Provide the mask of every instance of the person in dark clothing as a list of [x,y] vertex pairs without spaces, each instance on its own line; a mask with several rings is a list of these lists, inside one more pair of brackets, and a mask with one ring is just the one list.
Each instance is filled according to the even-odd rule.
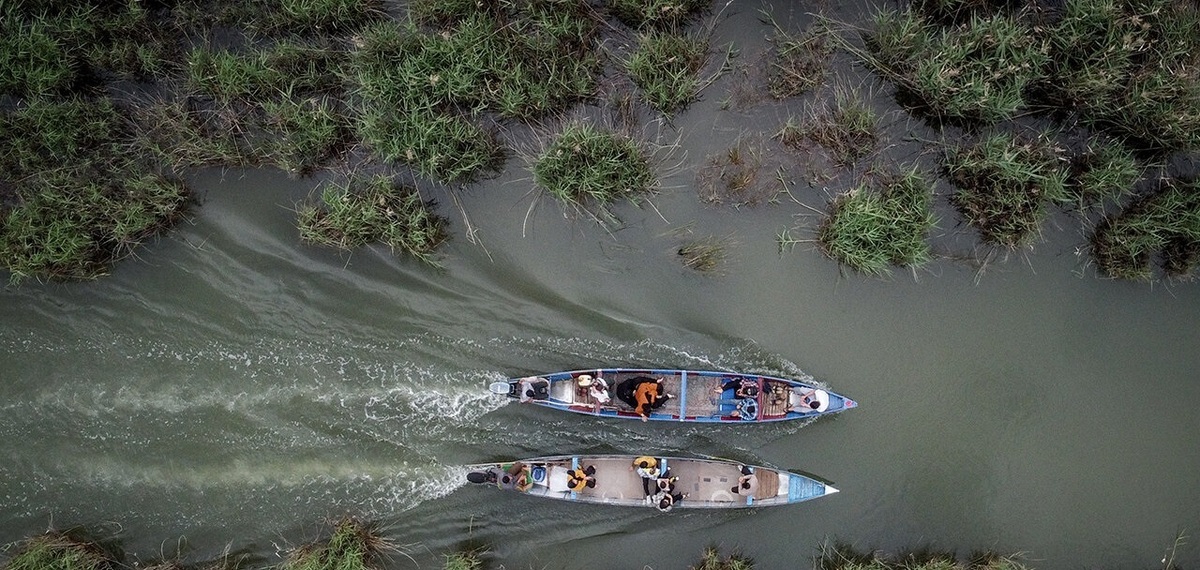
[[653,498],[659,511],[664,512],[668,512],[677,504],[687,497],[687,493],[672,494],[665,492],[660,492]]
[[749,467],[743,465],[741,468],[741,477],[739,477],[738,484],[731,488],[731,492],[736,495],[753,497],[758,489],[758,484],[757,477]]

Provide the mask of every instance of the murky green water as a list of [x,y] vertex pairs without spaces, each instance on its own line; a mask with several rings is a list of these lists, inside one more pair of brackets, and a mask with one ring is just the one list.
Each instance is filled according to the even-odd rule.
[[[444,188],[425,188],[455,225],[440,271],[369,248],[348,256],[298,244],[293,209],[318,181],[292,181],[276,171],[196,172],[190,181],[205,197],[195,219],[95,284],[25,286],[0,292],[0,536],[9,541],[54,526],[115,521],[132,552],[149,559],[186,536],[194,559],[216,556],[230,543],[271,558],[279,546],[312,537],[321,518],[351,512],[377,518],[427,566],[464,540],[484,541],[507,568],[641,567],[684,568],[710,543],[740,548],[766,568],[801,568],[826,538],[889,550],[925,543],[940,547],[1026,552],[1036,568],[1154,568],[1180,529],[1200,533],[1199,354],[1195,337],[1200,287],[1103,282],[1084,267],[1078,223],[1063,215],[1032,253],[994,262],[984,272],[950,259],[887,281],[840,275],[835,265],[804,244],[780,256],[774,236],[797,223],[809,238],[818,219],[793,201],[739,211],[701,206],[692,188],[697,167],[743,132],[771,132],[804,101],[721,111],[728,84],[719,82],[673,125],[646,129],[682,144],[664,162],[664,191],[649,209],[619,208],[624,226],[609,232],[535,197],[521,159],[514,158],[503,176],[457,193],[480,241],[469,243],[461,214]],[[860,409],[812,425],[719,429],[613,421],[595,423],[543,410],[504,406],[485,391],[487,381],[516,374],[602,365],[708,367],[810,374],[861,402]],[[498,458],[595,451],[711,454],[808,471],[832,480],[843,493],[807,504],[752,512],[671,514],[561,504],[460,486],[452,466]],[[722,278],[701,277],[681,267],[674,253],[685,235],[732,236],[731,259]],[[729,9],[714,41],[740,41],[748,63],[764,46],[754,10]],[[936,242],[943,251],[970,252],[975,237],[947,210]],[[791,197],[820,209],[839,181],[828,190],[799,183]],[[776,18],[796,23],[813,6],[776,7]],[[1185,568],[1200,564],[1194,539],[1179,554]],[[911,127],[898,116],[890,131],[897,143]]]

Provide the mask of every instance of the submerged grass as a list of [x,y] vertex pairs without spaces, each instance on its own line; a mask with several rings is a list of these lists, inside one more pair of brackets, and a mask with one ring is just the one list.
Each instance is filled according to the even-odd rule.
[[1012,248],[1029,245],[1038,234],[1048,204],[1071,199],[1067,189],[1067,171],[1061,165],[1059,151],[1050,135],[1044,135],[1032,140],[1022,140],[1005,133],[998,133],[986,137],[976,144],[956,148],[947,153],[943,165],[946,176],[959,188],[951,200],[965,219],[977,229],[985,242]]
[[629,200],[636,203],[653,192],[657,182],[648,151],[631,138],[617,133],[600,129],[589,124],[579,122],[568,124],[534,161],[531,168],[536,184],[565,204],[586,207],[593,204],[604,208],[620,200]]
[[268,101],[263,104],[268,135],[263,152],[265,160],[294,175],[305,176],[339,153],[350,141],[349,127],[344,123],[343,115],[334,99],[326,97],[298,98],[289,97],[278,100]]
[[367,178],[353,178],[344,184],[331,184],[324,189],[320,205],[310,203],[302,205],[298,212],[298,223],[302,241],[348,250],[374,242],[381,242],[393,250],[409,254],[427,263],[436,264],[432,253],[448,236],[446,230],[447,220],[433,212],[433,202],[424,201],[415,189],[397,185],[389,177],[378,176]]
[[809,117],[802,123],[789,119],[777,136],[786,147],[801,148],[805,140],[812,141],[828,150],[836,163],[843,166],[852,164],[871,153],[877,147],[880,118],[860,90],[848,88],[836,88],[831,105],[828,101],[810,108]]
[[822,24],[814,25],[798,35],[792,35],[785,32],[772,20],[770,21],[776,30],[772,39],[773,47],[767,73],[767,89],[769,94],[776,99],[798,96],[815,89],[823,83],[828,72],[830,60],[834,47],[829,38],[830,31]]
[[886,275],[890,270],[890,266],[913,267],[920,266],[931,259],[930,248],[926,240],[929,231],[937,224],[930,207],[933,194],[932,184],[915,168],[897,175],[886,176],[876,184],[870,185],[863,184],[833,199],[828,216],[818,229],[818,242],[826,255],[842,264],[871,275]]
[[720,275],[728,257],[727,251],[729,239],[716,236],[707,236],[702,238],[690,239],[682,243],[677,250],[677,254],[686,268],[691,269],[699,273],[709,275]]
[[702,202],[713,204],[727,204],[736,207],[757,205],[774,200],[782,190],[778,175],[782,165],[768,156],[765,142],[759,137],[741,136],[726,151],[711,155],[696,175],[697,187]]
[[1163,273],[1169,277],[1181,278],[1191,275],[1200,261],[1200,181],[1187,181],[1170,179],[1165,181],[1162,188],[1137,200],[1118,215],[1104,220],[1097,227],[1092,238],[1092,255],[1102,273],[1113,278],[1148,281],[1154,278],[1153,260],[1158,257]]
[[707,59],[709,46],[707,39],[693,34],[656,31],[641,34],[636,48],[626,63],[626,68],[634,82],[642,91],[644,97],[651,106],[669,115],[684,108],[696,97],[700,84],[699,74]]

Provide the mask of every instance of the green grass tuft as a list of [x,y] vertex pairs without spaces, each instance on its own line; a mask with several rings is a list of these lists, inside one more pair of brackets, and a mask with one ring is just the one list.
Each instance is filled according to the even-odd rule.
[[379,570],[382,556],[395,548],[390,542],[380,534],[374,525],[352,518],[344,518],[334,524],[332,533],[328,540],[309,544],[293,550],[280,566],[280,570]]
[[288,98],[265,102],[263,106],[267,119],[267,131],[269,135],[266,141],[264,152],[266,160],[295,175],[306,176],[331,158],[349,142],[348,126],[343,123],[342,113],[334,100],[323,96],[304,99]]
[[680,28],[686,23],[697,16],[700,12],[709,8],[711,3],[709,0],[608,0],[609,11],[625,24],[635,28],[643,28],[676,29]]
[[989,124],[1010,118],[1026,104],[1024,91],[1041,78],[1049,59],[1046,46],[1019,15],[972,15],[966,22],[940,29],[911,7],[904,11],[882,10],[875,16],[875,31],[866,37],[873,67],[909,91],[920,103],[921,111],[940,118]]
[[1200,181],[1167,180],[1159,191],[1142,197],[1118,215],[1107,219],[1099,224],[1092,238],[1092,254],[1101,272],[1112,278],[1148,281],[1154,278],[1152,263],[1156,256],[1160,259],[1163,272],[1170,277],[1184,277],[1193,273],[1200,258]]
[[708,43],[706,39],[694,35],[670,32],[651,31],[640,35],[637,47],[626,63],[626,68],[634,82],[642,91],[645,98],[651,106],[666,114],[671,114],[686,107],[696,96],[700,82],[698,75],[705,64],[708,54]]
[[594,204],[605,207],[619,200],[626,199],[636,202],[653,191],[657,181],[647,152],[630,138],[583,123],[574,123],[567,126],[537,158],[532,167],[535,182],[563,203],[583,206]]
[[445,555],[445,561],[443,565],[443,570],[481,570],[483,567],[483,562],[476,552],[458,552]]
[[978,229],[985,242],[1012,248],[1029,245],[1038,234],[1049,203],[1062,202],[1071,199],[1066,187],[1067,173],[1060,163],[1059,151],[1048,134],[1033,140],[1020,140],[1010,135],[1001,133],[989,136],[977,144],[953,149],[947,155],[943,164],[947,176],[958,188],[952,200],[965,219]]
[[18,544],[16,554],[5,564],[6,570],[103,570],[110,567],[111,561],[104,555],[102,550],[92,545],[72,539],[61,533],[51,532],[25,540]]
[[1068,0],[1062,16],[1046,33],[1054,55],[1044,89],[1048,105],[1078,109],[1085,121],[1150,150],[1194,150],[1200,148],[1200,7],[1170,0],[1148,0],[1144,2],[1119,2],[1115,0]]
[[66,90],[75,80],[77,63],[72,56],[72,48],[68,38],[64,38],[56,26],[56,21],[45,12],[34,15],[24,13],[17,7],[8,5],[0,9],[0,92],[19,96],[51,94]]
[[835,198],[831,205],[828,216],[818,229],[818,242],[825,253],[831,258],[858,271],[872,275],[884,275],[890,272],[890,266],[913,267],[920,266],[931,259],[930,248],[926,240],[928,233],[937,224],[930,208],[933,192],[931,183],[915,168],[901,174],[885,178],[877,187],[861,185]]
[[1092,140],[1083,154],[1072,158],[1068,190],[1070,196],[1081,208],[1119,202],[1133,191],[1133,186],[1141,177],[1141,169],[1131,152],[1122,145],[1110,140]]
[[836,164],[844,166],[852,164],[871,153],[878,144],[880,118],[861,92],[857,89],[837,88],[834,92],[833,102],[811,107],[809,118],[802,125],[790,119],[776,136],[788,147],[801,148],[805,139],[820,145],[829,151]]
[[704,550],[701,560],[697,565],[690,567],[694,570],[750,570],[754,568],[754,564],[752,559],[739,553],[734,553],[727,556],[722,556],[719,550],[715,547],[709,547]]
[[29,278],[60,280],[88,280],[104,274],[112,263],[130,254],[133,248],[149,237],[170,226],[183,215],[189,194],[183,184],[155,175],[120,171],[92,178],[81,177],[79,173],[62,169],[43,173],[20,189],[20,203],[8,212],[0,229],[0,260],[11,273],[14,283]]
[[302,241],[347,250],[380,241],[395,251],[409,254],[427,263],[434,264],[433,251],[448,238],[446,230],[447,220],[432,212],[433,203],[424,201],[415,189],[398,186],[388,177],[378,176],[369,178],[355,178],[343,185],[331,184],[323,191],[320,205],[310,203],[301,206],[297,217]]

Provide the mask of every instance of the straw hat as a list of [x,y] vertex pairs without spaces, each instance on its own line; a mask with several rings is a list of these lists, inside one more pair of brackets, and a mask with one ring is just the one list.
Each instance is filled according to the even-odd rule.
[[592,383],[592,376],[586,374],[582,374],[577,377],[577,382],[580,387],[589,387]]

